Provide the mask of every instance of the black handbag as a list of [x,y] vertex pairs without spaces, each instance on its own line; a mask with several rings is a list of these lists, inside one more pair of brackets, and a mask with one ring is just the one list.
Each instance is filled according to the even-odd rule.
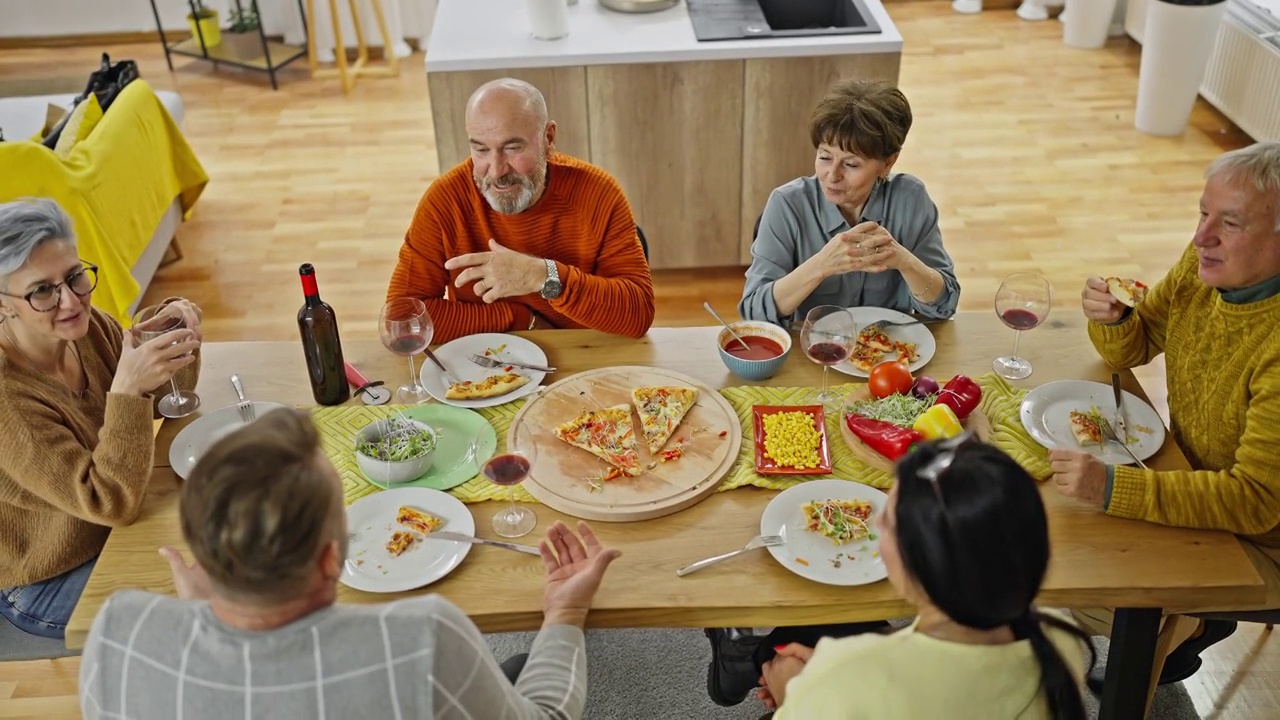
[[108,54],[103,52],[100,68],[91,74],[84,91],[76,97],[69,112],[43,140],[43,145],[51,150],[55,147],[63,129],[75,108],[92,94],[96,96],[100,108],[105,113],[124,87],[139,77],[136,61],[128,60],[112,63]]

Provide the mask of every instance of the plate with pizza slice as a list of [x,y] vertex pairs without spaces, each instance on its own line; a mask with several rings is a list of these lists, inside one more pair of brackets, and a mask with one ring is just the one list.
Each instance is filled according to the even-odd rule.
[[656,367],[624,366],[585,371],[554,383],[529,400],[513,419],[512,429],[523,424],[532,430],[538,458],[522,486],[540,502],[558,511],[587,520],[626,522],[660,517],[692,505],[714,492],[738,457],[743,442],[741,421],[731,405],[717,392],[687,375]]
[[503,362],[514,362],[547,367],[548,361],[545,352],[532,341],[518,336],[501,333],[482,333],[461,337],[441,346],[434,351],[437,358],[449,371],[452,381],[430,360],[424,358],[421,370],[421,382],[432,397],[447,405],[468,408],[480,408],[501,405],[529,395],[539,390],[546,373],[508,365],[491,368],[482,367],[471,360],[473,354]]
[[[1078,380],[1048,382],[1027,393],[1020,407],[1020,418],[1023,425],[1034,439],[1048,449],[1086,450],[1105,463],[1113,465],[1133,464],[1133,459],[1119,445],[1103,440],[1101,426],[1103,422],[1115,424],[1115,402],[1112,387],[1102,383]],[[1152,406],[1126,390],[1122,395],[1129,440],[1128,447],[1138,458],[1145,460],[1157,453],[1163,445],[1166,433],[1162,419]]]
[[936,353],[936,341],[928,326],[921,324],[900,327],[888,326],[878,329],[869,327],[877,321],[908,322],[918,319],[893,309],[873,307],[857,307],[847,309],[854,317],[859,333],[851,358],[832,367],[840,372],[857,377],[869,377],[871,369],[882,361],[895,360],[906,362],[911,372],[915,373],[926,365]]
[[377,593],[403,592],[431,584],[446,576],[458,566],[470,551],[471,543],[430,539],[429,534],[442,530],[475,536],[474,517],[461,501],[441,491],[417,487],[401,487],[365,496],[346,508],[349,535],[347,558],[339,579],[344,584],[358,590]]

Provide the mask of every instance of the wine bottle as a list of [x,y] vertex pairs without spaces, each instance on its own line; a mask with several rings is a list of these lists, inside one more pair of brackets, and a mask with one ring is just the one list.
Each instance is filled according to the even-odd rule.
[[315,401],[322,405],[337,405],[348,401],[350,393],[336,317],[332,307],[321,300],[313,267],[309,262],[300,266],[299,272],[306,301],[299,311],[297,317],[309,378]]

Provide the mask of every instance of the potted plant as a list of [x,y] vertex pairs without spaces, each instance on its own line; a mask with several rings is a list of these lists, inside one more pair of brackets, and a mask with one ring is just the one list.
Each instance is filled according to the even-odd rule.
[[217,11],[206,7],[203,0],[191,0],[192,12],[187,15],[187,19],[192,35],[199,43],[202,39],[205,47],[217,46],[221,39]]
[[1142,132],[1154,135],[1171,136],[1182,134],[1185,130],[1219,32],[1220,24],[1226,8],[1226,0],[1149,0],[1144,29],[1135,123],[1135,127]]
[[229,32],[236,33],[243,33],[255,31],[259,28],[260,22],[259,16],[255,5],[251,3],[249,7],[230,11],[229,16],[230,24],[228,28]]

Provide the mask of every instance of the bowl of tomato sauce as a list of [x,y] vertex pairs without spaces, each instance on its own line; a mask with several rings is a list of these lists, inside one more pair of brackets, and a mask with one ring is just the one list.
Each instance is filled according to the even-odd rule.
[[792,340],[790,334],[778,326],[767,323],[740,321],[729,325],[746,344],[745,349],[727,329],[721,329],[718,338],[718,348],[719,354],[726,367],[735,375],[746,380],[756,381],[770,378],[782,368],[792,348]]

